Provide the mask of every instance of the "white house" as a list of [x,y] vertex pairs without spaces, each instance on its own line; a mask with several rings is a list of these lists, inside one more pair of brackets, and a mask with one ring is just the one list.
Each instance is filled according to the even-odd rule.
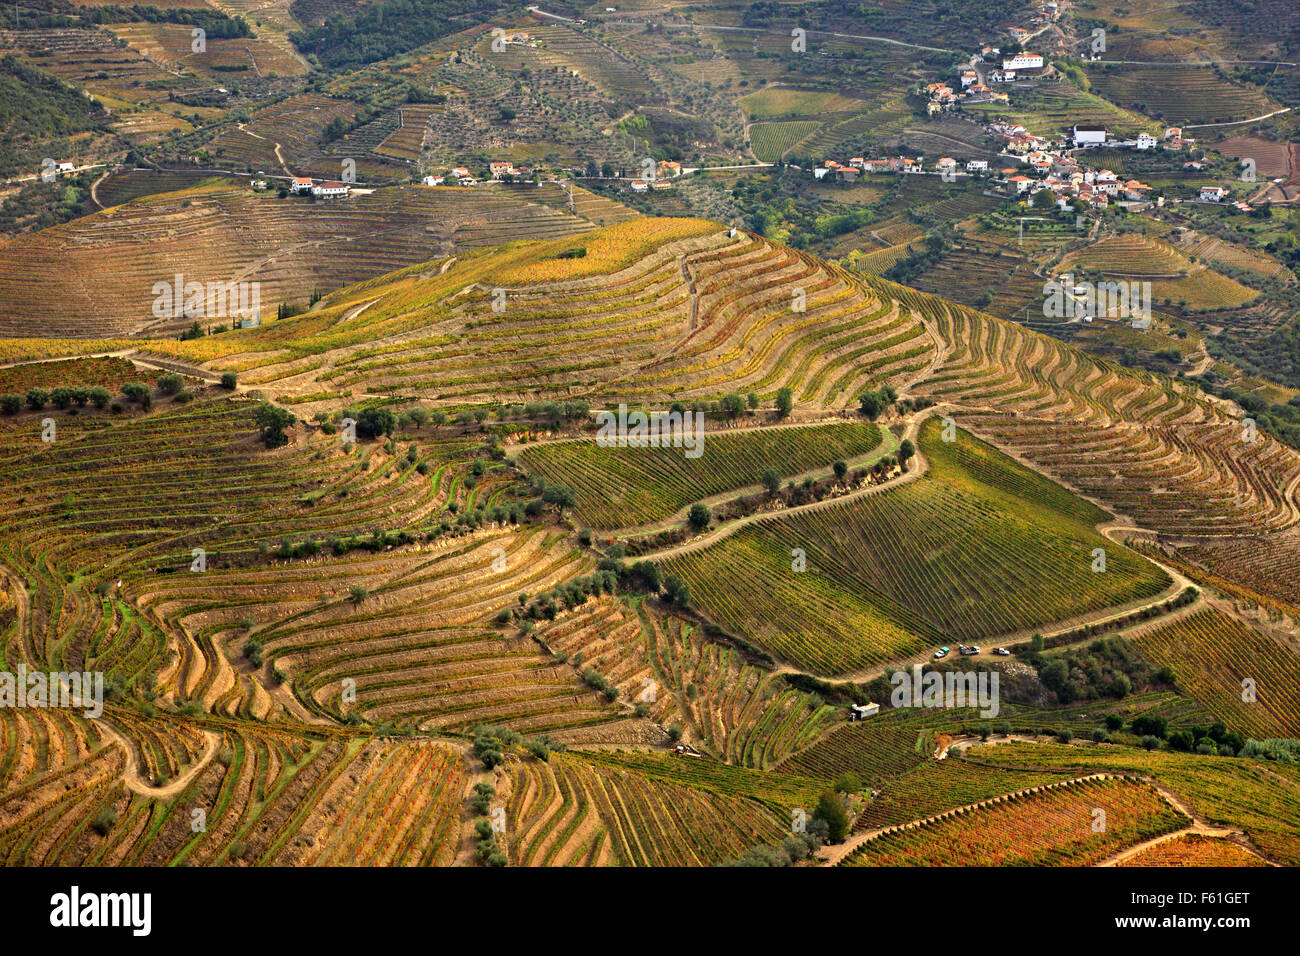
[[978,75],[976,71],[972,70],[965,70],[960,75],[960,80],[963,88],[968,87],[978,81]]
[[430,186],[440,186],[445,182],[445,178],[441,176],[425,176],[422,180],[423,185]]
[[989,81],[995,83],[1014,82],[1016,75],[1015,70],[992,70],[988,75]]
[[1210,202],[1219,202],[1227,195],[1227,191],[1224,187],[1216,186],[1206,186],[1201,188],[1200,193],[1200,197],[1201,201]]
[[62,162],[58,164],[58,171],[62,173],[68,173],[73,171],[75,167],[72,162]]
[[988,162],[984,160],[971,160],[966,163],[965,167],[968,172],[982,172],[988,170]]
[[507,176],[511,176],[515,174],[515,170],[513,163],[505,161],[495,162],[489,162],[489,168],[492,178],[499,180]]
[[1144,131],[1138,134],[1135,145],[1138,150],[1145,150],[1150,149],[1157,145],[1157,139]]
[[936,169],[943,170],[955,169],[957,165],[957,161],[950,157],[941,157],[936,163]]
[[469,176],[469,169],[462,167],[457,167],[450,170],[450,174],[453,178],[462,179]]
[[879,712],[880,708],[879,704],[875,703],[869,703],[864,705],[854,704],[850,706],[850,721],[862,720]]
[[326,181],[311,187],[311,192],[314,197],[319,198],[342,198],[348,195],[350,187],[348,184],[336,181]]
[[1105,126],[1085,125],[1075,125],[1072,130],[1072,136],[1075,147],[1082,147],[1097,146],[1104,143],[1108,137],[1108,130]]
[[631,188],[633,192],[639,193],[643,193],[647,191],[649,187],[646,181],[637,179],[639,180],[631,180]]
[[312,193],[313,183],[311,177],[295,177],[292,182],[290,191],[296,195],[306,195]]
[[1020,174],[1009,179],[1008,182],[1015,187],[1018,195],[1022,195],[1031,189],[1035,183],[1034,179]]
[[815,179],[820,180],[825,178],[829,171],[829,167],[815,167],[813,171]]
[[1045,63],[1042,55],[1028,52],[1021,52],[1009,57],[1003,57],[1002,64],[1003,70],[1041,69]]

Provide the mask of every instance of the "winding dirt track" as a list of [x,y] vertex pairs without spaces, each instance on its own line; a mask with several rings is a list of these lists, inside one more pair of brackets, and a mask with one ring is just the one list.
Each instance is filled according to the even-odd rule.
[[129,740],[106,721],[100,721],[98,727],[126,752],[126,770],[122,779],[128,789],[144,796],[160,799],[170,798],[181,792],[207,765],[215,755],[221,741],[221,734],[205,729],[203,733],[208,742],[204,752],[194,764],[182,774],[165,785],[158,787],[150,785],[141,772],[136,748]]

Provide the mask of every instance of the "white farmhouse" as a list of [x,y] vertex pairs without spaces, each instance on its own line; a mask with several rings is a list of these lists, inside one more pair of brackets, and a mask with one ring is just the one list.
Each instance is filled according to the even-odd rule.
[[1072,130],[1072,136],[1075,147],[1082,147],[1097,146],[1104,143],[1108,137],[1108,130],[1105,126],[1085,125],[1075,125]]
[[1003,57],[1002,64],[1003,70],[1041,69],[1044,65],[1044,59],[1042,55],[1028,52],[1021,52],[1009,57]]

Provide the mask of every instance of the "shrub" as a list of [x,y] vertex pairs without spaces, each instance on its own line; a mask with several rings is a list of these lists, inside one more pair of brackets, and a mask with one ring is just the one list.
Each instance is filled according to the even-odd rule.
[[111,807],[105,807],[96,814],[91,825],[95,832],[104,837],[117,822],[117,816]]
[[233,390],[237,387],[238,378],[237,373],[233,371],[227,371],[221,375],[220,382],[221,387],[229,390]]
[[38,411],[44,408],[49,399],[49,394],[46,390],[38,388],[32,388],[26,394],[25,398],[27,406],[31,409]]
[[22,408],[24,401],[24,396],[15,394],[7,394],[0,397],[0,410],[5,414],[11,415],[15,414]]
[[689,523],[694,530],[701,531],[708,527],[712,519],[712,514],[709,508],[701,503],[696,503],[691,506],[688,512],[687,518]]
[[184,380],[182,376],[176,373],[167,373],[158,377],[157,381],[157,385],[160,390],[166,394],[170,395],[174,395],[181,391],[184,386]]
[[73,393],[71,389],[65,386],[60,386],[53,389],[50,395],[50,399],[55,406],[60,409],[67,409],[73,402]]
[[787,417],[791,412],[793,408],[793,397],[792,389],[788,387],[782,387],[777,393],[775,403],[775,407],[779,417]]
[[102,409],[108,405],[112,397],[112,393],[106,388],[102,386],[96,386],[88,390],[88,395],[89,401],[98,409]]

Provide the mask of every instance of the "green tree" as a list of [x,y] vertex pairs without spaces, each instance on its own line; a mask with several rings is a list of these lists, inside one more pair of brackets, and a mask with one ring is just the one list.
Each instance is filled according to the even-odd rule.
[[238,379],[237,373],[233,371],[227,371],[221,375],[220,383],[222,387],[228,390],[233,390],[236,388]]
[[284,433],[284,429],[294,424],[297,419],[291,413],[270,403],[263,403],[254,411],[254,420],[259,429],[260,436],[267,448],[274,448],[279,447],[287,443],[287,437]]
[[39,388],[32,388],[27,392],[25,397],[26,403],[30,409],[38,411],[44,408],[49,399],[49,394],[46,390]]
[[784,418],[789,416],[793,408],[793,396],[792,389],[788,387],[782,387],[777,393],[775,403],[775,407],[779,417]]
[[915,447],[910,439],[903,439],[899,446],[898,455],[899,462],[905,464],[915,453]]
[[690,604],[690,593],[688,585],[679,578],[672,574],[665,576],[663,583],[665,598],[670,602],[684,607]]
[[774,469],[767,469],[763,473],[760,479],[761,483],[769,495],[774,495],[780,486],[780,477]]
[[845,477],[848,470],[848,466],[846,462],[842,460],[838,460],[833,463],[832,469],[837,480],[842,481]]
[[740,415],[744,409],[744,399],[737,393],[730,393],[722,398],[720,405],[723,413],[729,419],[734,419]]
[[700,502],[692,505],[688,512],[688,520],[692,528],[697,531],[702,531],[708,527],[712,519],[712,514],[709,508]]
[[89,391],[89,401],[98,409],[104,409],[112,399],[112,393],[106,388],[102,386],[94,386]]
[[879,395],[873,391],[867,391],[862,394],[859,399],[860,405],[860,412],[871,421],[876,420],[884,409],[884,405]]
[[396,417],[391,409],[371,406],[361,410],[356,418],[356,427],[358,434],[368,438],[375,438],[379,436],[392,433],[396,426]]
[[828,829],[828,836],[829,842],[837,843],[843,841],[848,834],[849,824],[848,817],[838,794],[832,789],[822,793],[813,814],[813,819],[823,821]]

